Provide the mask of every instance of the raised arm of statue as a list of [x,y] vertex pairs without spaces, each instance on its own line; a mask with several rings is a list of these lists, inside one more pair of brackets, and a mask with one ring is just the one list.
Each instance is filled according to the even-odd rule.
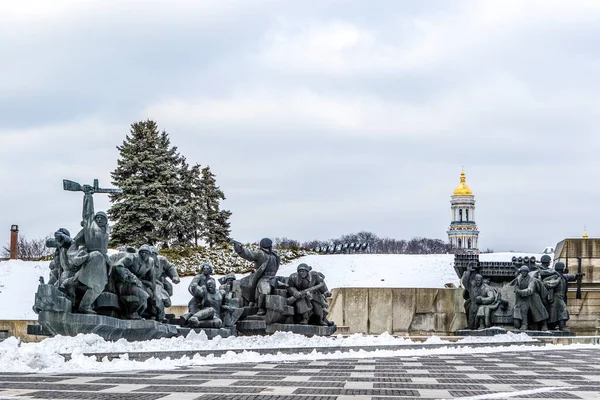
[[252,251],[247,249],[239,244],[235,243],[237,244],[234,244],[234,249],[239,256],[249,261],[253,261],[254,262],[258,260],[261,254],[260,252],[256,251]]
[[82,219],[84,224],[84,228],[89,228],[94,221],[94,217],[95,213],[94,210],[93,195],[89,192],[85,192],[84,197],[83,204],[83,208]]

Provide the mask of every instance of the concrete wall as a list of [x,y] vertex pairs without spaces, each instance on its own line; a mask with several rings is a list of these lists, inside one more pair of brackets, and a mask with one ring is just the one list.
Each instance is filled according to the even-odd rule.
[[466,319],[463,308],[462,289],[402,288],[333,288],[329,317],[339,326],[348,326],[349,333],[360,333],[379,334],[385,332],[393,334],[409,332],[416,335],[427,334],[435,334],[446,335],[456,330],[464,328],[466,324]]
[[[338,326],[347,326],[349,333],[379,334],[385,332],[392,334],[427,335],[452,335],[455,330],[466,328],[466,318],[463,307],[462,289],[400,288],[342,288],[333,290],[329,316]],[[571,319],[566,325],[578,335],[600,335],[600,290],[584,290],[580,301],[576,299],[573,287],[568,294],[568,302]]]
[[47,337],[48,336],[30,335],[27,334],[27,325],[36,325],[38,320],[0,320],[0,331],[6,330],[8,331],[7,336],[9,337],[11,336],[20,337],[23,342],[38,342]]

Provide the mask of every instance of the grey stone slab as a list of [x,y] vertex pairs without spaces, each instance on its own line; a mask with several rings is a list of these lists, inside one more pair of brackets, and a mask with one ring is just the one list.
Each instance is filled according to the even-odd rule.
[[55,335],[74,336],[80,333],[92,333],[97,334],[107,340],[112,340],[125,339],[129,341],[134,341],[173,337],[178,335],[177,325],[163,324],[153,320],[124,320],[103,315],[85,314],[76,314],[65,312],[40,311],[38,317],[38,322],[45,327]]
[[329,336],[335,333],[336,327],[335,325],[323,326],[311,325],[289,324],[271,324],[266,326],[266,333],[271,334],[279,331],[286,332],[291,332],[311,337],[314,336]]

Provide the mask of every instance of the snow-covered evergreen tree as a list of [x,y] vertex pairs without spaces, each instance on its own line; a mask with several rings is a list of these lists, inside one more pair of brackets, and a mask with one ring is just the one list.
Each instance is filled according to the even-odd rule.
[[185,158],[186,157],[182,157],[181,164],[179,168],[180,194],[177,205],[181,215],[175,228],[175,232],[176,242],[183,244],[194,242],[197,247],[198,244],[199,232],[201,228],[202,220],[201,197],[202,195],[200,177],[201,179],[201,168],[200,163],[190,167]]
[[181,160],[176,147],[171,146],[168,135],[165,131],[159,132],[156,122],[149,120],[134,123],[121,146],[117,146],[120,156],[117,167],[111,174],[115,186],[123,190],[123,194],[111,194],[110,198],[113,204],[108,213],[114,224],[112,228],[111,245],[133,245],[167,243],[174,238],[175,227],[182,216],[182,212],[179,208],[178,196],[180,192],[178,177]]
[[231,216],[231,212],[227,210],[220,210],[220,201],[225,199],[224,194],[216,184],[215,176],[210,170],[208,166],[201,170],[200,185],[201,204],[199,208],[201,219],[199,235],[212,247],[216,244],[225,242],[229,240],[230,228],[229,217]]

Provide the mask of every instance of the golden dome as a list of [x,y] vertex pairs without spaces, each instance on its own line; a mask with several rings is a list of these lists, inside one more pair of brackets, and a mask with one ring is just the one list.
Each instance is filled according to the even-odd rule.
[[587,232],[584,232],[583,237],[584,238],[586,238],[587,240],[588,236]]
[[469,196],[473,195],[472,191],[466,183],[466,176],[464,172],[465,171],[462,171],[460,177],[460,182],[459,184],[454,191],[453,195],[458,196]]

